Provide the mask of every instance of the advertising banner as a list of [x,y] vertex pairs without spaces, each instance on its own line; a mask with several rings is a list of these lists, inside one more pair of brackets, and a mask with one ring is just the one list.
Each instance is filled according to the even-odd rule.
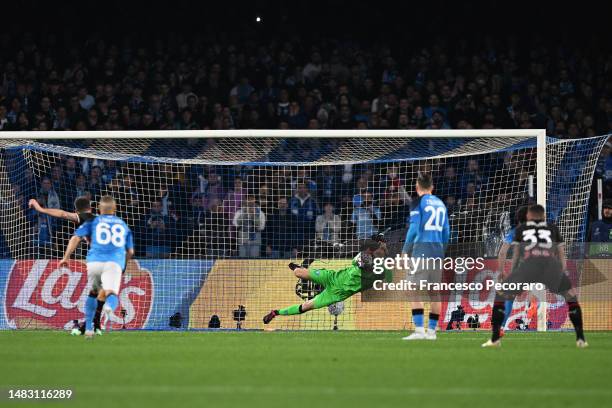
[[[64,267],[58,268],[58,260],[0,260],[0,329],[21,328],[36,328],[59,329],[72,328],[73,320],[83,320],[85,299],[89,294],[87,283],[86,264],[80,261],[71,261],[68,268]],[[188,320],[189,306],[198,293],[212,265],[212,261],[170,260],[143,260],[130,262],[123,275],[119,297],[120,307],[111,318],[111,328],[147,329],[167,329],[170,317],[178,312],[186,324]]]

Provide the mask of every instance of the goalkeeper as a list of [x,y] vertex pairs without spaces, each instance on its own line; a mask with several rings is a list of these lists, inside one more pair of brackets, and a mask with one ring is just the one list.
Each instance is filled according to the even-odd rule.
[[[324,287],[324,290],[312,299],[301,304],[297,304],[281,309],[272,310],[263,319],[264,324],[269,324],[277,315],[292,315],[301,314],[315,309],[319,309],[344,300],[355,294],[372,287],[374,281],[379,280],[380,276],[373,273],[374,258],[387,256],[387,249],[383,237],[379,235],[365,241],[361,246],[361,251],[354,257],[350,266],[340,270],[318,269],[308,269],[307,265],[301,266],[290,262],[289,267],[298,278],[311,281]],[[389,271],[385,269],[385,278],[389,277]]]

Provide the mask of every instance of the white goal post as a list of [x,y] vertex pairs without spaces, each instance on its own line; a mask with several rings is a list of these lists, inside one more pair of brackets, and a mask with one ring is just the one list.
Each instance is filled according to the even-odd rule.
[[357,138],[361,137],[376,138],[416,138],[420,137],[435,138],[476,138],[499,137],[535,137],[537,141],[537,178],[544,181],[537,184],[537,201],[546,208],[546,129],[496,129],[492,130],[480,129],[456,130],[304,130],[300,129],[290,130],[272,129],[268,130],[254,129],[241,129],[239,130],[165,130],[71,131],[54,132],[44,131],[30,131],[26,132],[12,131],[2,132],[2,137],[6,139],[23,140],[62,140],[69,139],[98,140],[103,135],[113,139],[170,139],[179,138],[183,139],[262,138]]

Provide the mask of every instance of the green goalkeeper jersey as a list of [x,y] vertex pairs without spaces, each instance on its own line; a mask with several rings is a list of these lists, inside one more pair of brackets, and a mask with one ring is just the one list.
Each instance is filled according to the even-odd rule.
[[366,290],[372,287],[374,281],[384,279],[388,282],[392,280],[391,271],[386,269],[384,270],[384,274],[373,274],[373,258],[370,256],[364,256],[360,253],[352,259],[350,266],[340,270],[318,269],[313,269],[309,270],[310,280],[323,286],[324,290],[313,299],[316,308],[324,307],[337,302],[342,301],[356,293]]
[[391,271],[385,268],[383,274],[375,274],[373,270],[373,258],[370,256],[365,256],[360,252],[351,260],[351,266],[339,271],[337,275],[337,283],[346,290],[350,290],[356,293],[371,288],[374,281],[383,279],[388,282],[392,281]]

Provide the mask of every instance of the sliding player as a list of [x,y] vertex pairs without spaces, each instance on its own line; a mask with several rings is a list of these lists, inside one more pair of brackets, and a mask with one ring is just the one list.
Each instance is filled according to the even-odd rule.
[[[508,276],[511,271],[506,274],[505,267],[505,262],[510,248],[513,241],[516,228],[526,222],[527,206],[521,206],[516,210],[515,219],[515,225],[506,235],[498,253],[498,269],[499,275],[502,280]],[[512,310],[514,300],[505,300],[505,317],[502,323],[501,334],[503,338],[503,331]]]
[[[353,258],[351,266],[340,270],[316,269],[310,269],[306,266],[301,266],[290,262],[289,267],[298,278],[311,281],[324,287],[324,290],[312,299],[302,304],[297,304],[281,309],[272,310],[263,319],[264,324],[269,324],[277,315],[294,315],[325,307],[344,300],[357,293],[370,288],[377,276],[373,274],[373,258],[385,257],[387,253],[386,245],[381,238],[365,240],[361,247],[361,251]],[[388,279],[388,270],[384,273]]]
[[[109,319],[111,314],[117,307],[119,303],[118,297],[122,272],[128,259],[134,254],[134,245],[132,232],[124,221],[114,215],[116,210],[115,200],[109,196],[105,196],[100,200],[99,209],[99,215],[94,219],[85,223],[78,228],[69,243],[60,265],[67,265],[71,255],[84,237],[89,237],[91,243],[87,257],[87,266],[89,285],[98,291],[98,300],[106,302],[103,309]],[[86,327],[85,334],[86,338],[93,338],[93,319],[96,308],[95,298],[88,297],[85,307],[86,321]]]
[[[513,242],[513,264],[512,274],[503,282],[508,283],[542,283],[553,293],[561,294],[567,302],[569,318],[573,325],[576,333],[576,344],[580,349],[588,346],[584,336],[581,308],[577,300],[575,292],[568,277],[565,273],[566,263],[564,244],[558,229],[545,221],[545,209],[540,205],[534,205],[529,207],[527,214],[527,222],[517,227]],[[504,309],[504,300],[513,299],[520,292],[514,291],[501,292],[496,293],[492,316],[492,337],[481,347],[501,347],[500,330],[505,316]]]
[[[85,197],[79,197],[74,201],[75,212],[69,212],[59,209],[45,208],[40,205],[36,199],[29,199],[28,207],[39,213],[47,215],[54,218],[58,218],[68,220],[77,224],[77,228],[86,222],[93,220],[96,216],[92,211],[90,200]],[[104,302],[98,301],[94,321],[95,334],[102,335],[101,324],[100,324],[102,308],[103,308]],[[82,327],[73,329],[71,333],[73,335],[83,334],[85,329],[84,324]],[[89,294],[89,297],[97,298],[98,294],[96,290],[92,289]]]
[[[441,282],[442,276],[441,264],[444,257],[445,247],[449,240],[450,232],[447,210],[443,202],[437,197],[433,195],[433,182],[430,174],[419,174],[416,184],[416,190],[418,197],[410,213],[410,223],[402,253],[409,255],[413,260],[421,257],[421,261],[435,259],[441,262],[428,262],[430,264],[415,270],[408,271],[407,280],[419,283],[422,279],[430,283]],[[435,340],[441,305],[438,293],[429,292],[430,308],[428,330],[424,331],[424,305],[422,301],[411,301],[412,316],[415,327],[415,332],[403,338],[403,340]],[[411,293],[409,297],[413,297],[417,294]]]

